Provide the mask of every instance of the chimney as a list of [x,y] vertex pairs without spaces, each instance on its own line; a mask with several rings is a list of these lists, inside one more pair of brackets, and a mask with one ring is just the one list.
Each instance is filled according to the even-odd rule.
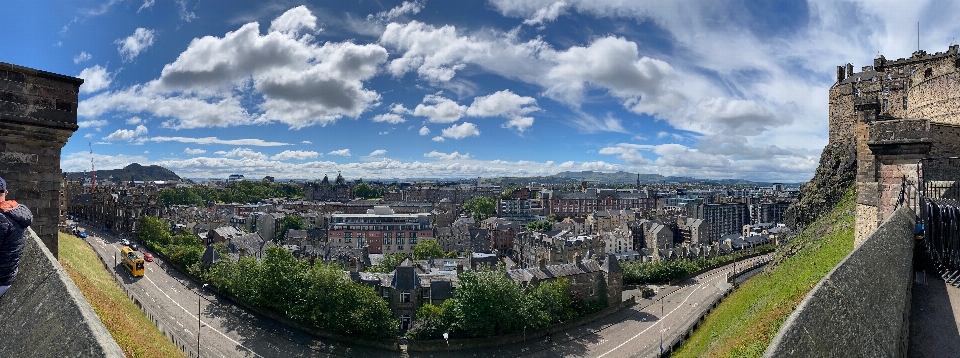
[[456,267],[456,271],[458,275],[462,273],[463,271],[463,266],[462,262],[458,261]]
[[854,72],[854,68],[852,64],[850,63],[848,63],[845,65],[846,69],[846,73],[845,77],[850,77]]
[[577,252],[574,256],[574,260],[577,265],[581,264],[582,260],[582,254],[579,252]]
[[538,261],[538,265],[540,269],[544,269],[546,266],[546,259],[544,258],[540,258]]
[[837,66],[837,70],[836,74],[837,78],[836,81],[839,82],[840,82],[845,79],[845,70],[844,66]]

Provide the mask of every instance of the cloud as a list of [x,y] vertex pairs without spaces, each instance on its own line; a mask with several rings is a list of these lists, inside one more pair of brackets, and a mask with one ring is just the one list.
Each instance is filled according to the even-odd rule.
[[429,135],[431,131],[430,130],[428,127],[424,126],[422,127],[421,127],[418,134],[422,136]]
[[73,58],[73,62],[76,64],[80,64],[78,63],[84,62],[91,59],[92,55],[83,51],[81,51],[81,53],[74,57]]
[[426,95],[421,103],[414,109],[413,114],[418,116],[427,117],[429,122],[436,123],[450,123],[455,122],[460,119],[468,107],[459,105],[454,101],[438,95]]
[[375,150],[369,154],[370,157],[386,155],[387,151],[383,149],[377,149],[379,150]]
[[206,153],[206,150],[197,148],[198,149],[192,149],[188,147],[184,149],[184,153],[186,154],[193,155],[197,155]]
[[299,142],[302,144],[312,144],[312,141],[306,140]]
[[160,136],[143,139],[147,142],[179,142],[184,143],[207,144],[241,145],[256,146],[265,146],[269,147],[274,146],[283,146],[290,145],[292,144],[281,142],[271,142],[258,139],[242,139],[224,140],[214,137],[191,138],[189,137],[173,137]]
[[86,120],[84,121],[78,121],[78,125],[80,129],[87,128],[96,128],[106,126],[109,122],[105,120]]
[[567,161],[558,165],[559,168],[564,169],[569,169],[574,167],[574,162],[572,161]]
[[607,113],[604,119],[597,118],[585,112],[578,110],[574,111],[575,117],[571,118],[572,124],[584,133],[611,132],[624,133],[628,133],[626,129],[624,128],[620,119],[613,117],[612,113]]
[[351,156],[351,153],[349,149],[342,149],[338,150],[335,150],[328,153],[328,155],[336,155],[340,156],[349,157]]
[[286,150],[271,157],[272,160],[292,160],[290,159],[298,160],[302,160],[316,158],[320,155],[319,153],[314,151],[292,150]]
[[138,117],[132,117],[128,119],[127,118],[126,123],[129,125],[136,125],[140,124],[145,123],[145,121]]
[[138,8],[137,13],[140,13],[142,10],[151,8],[154,5],[155,1],[156,0],[144,0],[143,4]]
[[442,130],[442,137],[446,138],[459,139],[465,138],[471,136],[479,136],[480,132],[474,124],[469,122],[465,122],[458,125],[454,125],[448,128]]
[[187,0],[176,0],[178,7],[178,13],[180,20],[186,22],[190,22],[198,17],[195,13],[187,10]]
[[437,159],[447,161],[452,160],[456,160],[471,159],[469,153],[460,155],[457,151],[450,153],[445,153],[434,151],[432,151],[424,154],[424,157]]
[[554,21],[562,13],[564,8],[568,5],[563,1],[557,1],[544,8],[538,10],[529,18],[523,21],[524,24],[529,25],[539,25],[544,23]]
[[396,114],[390,113],[380,114],[373,117],[372,120],[374,122],[384,122],[394,124],[406,122],[404,118]]
[[443,142],[445,141],[444,137],[440,136],[436,136],[431,139],[431,140],[437,142]]
[[132,35],[122,39],[118,39],[113,43],[119,45],[118,50],[124,62],[128,62],[134,59],[143,51],[152,46],[154,42],[155,32],[156,31],[144,28],[137,28]]
[[602,155],[617,155],[618,158],[629,164],[636,165],[648,165],[652,164],[652,160],[643,157],[643,155],[639,153],[638,148],[625,145],[626,144],[622,143],[613,147],[603,147],[598,153]]
[[384,22],[391,21],[405,14],[416,14],[420,12],[424,6],[424,4],[418,1],[405,1],[399,6],[395,7],[388,11],[379,12],[375,15],[372,14],[367,17],[368,21],[379,20],[377,21]]
[[214,153],[214,154],[226,157],[238,157],[242,158],[246,160],[264,160],[268,157],[262,153],[254,151],[250,149],[246,148],[236,148],[229,151],[218,151]]
[[130,141],[139,137],[146,134],[149,130],[143,125],[138,125],[135,129],[131,130],[124,129],[120,129],[103,138],[104,140],[109,141]]
[[317,30],[317,18],[303,5],[290,9],[271,22],[269,32],[278,32],[296,35],[299,31],[308,29],[313,30]]
[[80,92],[83,93],[93,93],[106,88],[110,85],[116,73],[111,73],[107,71],[107,69],[98,65],[94,65],[94,66],[83,69],[77,77],[84,79],[84,83],[81,85]]
[[490,95],[477,97],[466,111],[466,115],[478,117],[492,117],[499,116],[509,119],[503,126],[505,128],[513,128],[522,133],[535,122],[532,117],[524,117],[525,114],[541,110],[536,104],[536,99],[518,95],[508,89],[499,91]]
[[400,115],[401,114],[413,114],[413,111],[404,107],[401,103],[395,103],[390,106],[390,110],[392,113]]

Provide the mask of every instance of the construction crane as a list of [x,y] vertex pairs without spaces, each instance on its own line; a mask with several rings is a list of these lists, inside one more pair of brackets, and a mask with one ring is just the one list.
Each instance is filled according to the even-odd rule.
[[96,188],[96,173],[94,165],[94,160],[92,148],[92,142],[88,142],[90,150],[91,162],[92,185],[91,193],[92,192],[94,192]]

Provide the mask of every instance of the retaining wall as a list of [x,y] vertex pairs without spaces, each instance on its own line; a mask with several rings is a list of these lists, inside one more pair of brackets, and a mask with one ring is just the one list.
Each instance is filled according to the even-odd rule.
[[807,294],[795,311],[789,316],[766,351],[763,357],[905,357],[907,352],[913,257],[915,216],[911,209],[902,206],[888,218]]
[[33,230],[28,228],[28,237],[16,280],[10,288],[0,299],[0,357],[125,357],[122,351],[67,273]]

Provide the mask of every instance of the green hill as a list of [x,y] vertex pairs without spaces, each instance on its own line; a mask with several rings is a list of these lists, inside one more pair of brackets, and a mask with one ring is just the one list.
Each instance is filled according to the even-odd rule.
[[833,210],[817,219],[787,245],[779,249],[776,259],[761,273],[746,282],[723,301],[718,306],[672,357],[761,357],[784,322],[810,290],[831,270],[854,249],[855,189],[849,184],[845,194]]
[[[181,178],[175,173],[163,167],[155,165],[143,166],[137,163],[133,163],[121,169],[107,170],[97,170],[97,176],[98,180],[104,180],[109,179],[113,181],[125,182],[132,181],[179,181]],[[67,172],[67,179],[72,180],[89,177],[89,172]]]

